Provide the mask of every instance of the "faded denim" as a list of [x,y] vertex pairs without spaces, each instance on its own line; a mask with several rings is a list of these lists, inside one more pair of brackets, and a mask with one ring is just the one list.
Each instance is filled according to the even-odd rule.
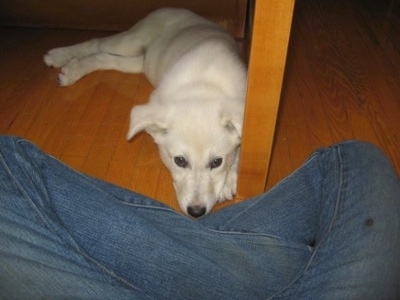
[[193,220],[152,199],[76,172],[40,150],[29,142],[15,137],[1,137],[0,142],[0,299],[284,299],[399,299],[400,267],[400,181],[391,164],[378,148],[366,143],[347,142],[314,152],[302,166],[267,193],[228,207],[197,220]]

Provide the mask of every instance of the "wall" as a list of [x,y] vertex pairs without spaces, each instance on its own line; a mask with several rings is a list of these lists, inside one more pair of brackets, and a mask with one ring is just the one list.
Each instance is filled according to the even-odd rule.
[[106,30],[121,31],[130,27],[138,20],[142,18],[150,12],[161,7],[183,7],[188,8],[222,25],[238,37],[243,37],[247,0],[220,0],[214,1],[194,0],[190,1],[184,0],[167,0],[163,1],[151,0],[142,1],[122,0],[115,1],[107,0],[86,1],[80,0],[0,0],[0,24],[8,26],[42,27],[53,28],[80,29]]

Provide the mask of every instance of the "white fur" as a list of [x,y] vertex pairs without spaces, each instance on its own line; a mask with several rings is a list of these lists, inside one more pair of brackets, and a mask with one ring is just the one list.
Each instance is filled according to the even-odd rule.
[[[232,199],[236,192],[238,156],[241,137],[246,85],[246,71],[239,55],[235,40],[219,26],[184,9],[166,9],[156,10],[127,31],[110,37],[92,40],[68,47],[52,49],[43,57],[47,65],[62,68],[58,78],[60,85],[65,86],[72,84],[88,73],[102,69],[112,69],[133,73],[144,72],[155,88],[147,104],[134,107],[131,112],[130,127],[126,138],[131,139],[139,132],[144,130],[151,134],[158,145],[162,160],[171,172],[179,204],[182,211],[195,217],[208,213],[217,202]],[[177,157],[184,158],[188,164],[178,166],[175,161]]]

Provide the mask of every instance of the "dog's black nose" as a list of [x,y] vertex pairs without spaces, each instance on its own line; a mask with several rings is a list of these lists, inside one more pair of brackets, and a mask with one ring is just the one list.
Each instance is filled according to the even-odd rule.
[[189,215],[195,218],[196,218],[200,217],[204,215],[206,211],[206,207],[198,206],[200,205],[197,205],[193,206],[189,206],[187,209]]

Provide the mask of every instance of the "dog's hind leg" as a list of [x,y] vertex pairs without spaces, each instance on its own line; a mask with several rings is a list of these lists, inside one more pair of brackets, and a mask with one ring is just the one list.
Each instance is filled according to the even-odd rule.
[[79,59],[99,53],[106,53],[123,56],[133,56],[140,55],[145,47],[147,40],[142,38],[141,36],[136,37],[133,31],[126,31],[115,35],[103,38],[97,38],[70,46],[51,49],[44,56],[45,63],[49,66],[56,67],[60,67],[64,66],[74,59]]
[[57,67],[65,66],[70,61],[74,59],[79,59],[99,53],[107,53],[122,56],[137,56],[143,54],[144,50],[153,38],[160,34],[160,25],[152,18],[147,18],[140,21],[130,29],[114,35],[102,38],[96,38],[70,46],[51,49],[44,56],[44,61],[48,66]]
[[98,53],[92,55],[80,58],[74,58],[66,65],[61,70],[61,72],[58,76],[58,81],[61,86],[67,86],[72,84],[87,74],[97,70],[115,70],[130,73],[141,73],[143,70],[143,63],[144,57],[141,55],[130,57],[120,56],[107,53]]

